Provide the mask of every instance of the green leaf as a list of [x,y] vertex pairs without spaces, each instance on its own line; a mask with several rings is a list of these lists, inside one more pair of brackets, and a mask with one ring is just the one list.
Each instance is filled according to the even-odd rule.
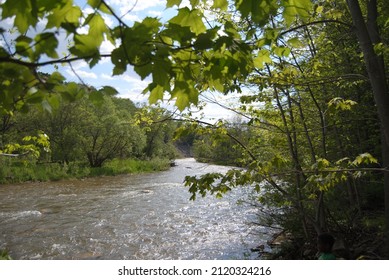
[[74,101],[82,97],[85,92],[84,91],[78,84],[74,82],[71,82],[64,85],[60,85],[56,87],[56,90],[61,93],[61,97],[62,95],[65,99],[66,100],[70,101]]
[[88,4],[92,7],[101,11],[104,13],[109,14],[111,14],[111,12],[108,8],[105,3],[104,3],[100,0],[88,0]]
[[183,92],[183,93],[177,95],[177,96],[175,104],[180,111],[182,111],[189,106],[189,96]]
[[191,104],[193,104],[197,105],[198,101],[198,97],[199,93],[198,92],[189,81],[176,81],[175,84],[174,88],[171,94],[172,99],[176,98],[176,100],[175,104],[180,111],[182,111],[186,108]]
[[171,62],[166,60],[156,60],[154,63],[153,67],[152,76],[153,82],[154,82],[162,86],[168,85],[170,78],[169,74],[171,73]]
[[34,60],[33,55],[33,51],[30,45],[32,41],[32,39],[26,36],[22,35],[15,40],[15,43],[16,41],[15,47],[18,54],[19,55],[26,57],[28,57],[32,60]]
[[108,29],[103,18],[102,18],[100,14],[96,13],[89,15],[86,21],[89,25],[90,26],[89,31],[89,35],[94,36],[92,37],[96,40],[96,44],[100,45],[101,43],[104,39],[104,33],[108,33]]
[[[241,1],[237,1],[236,5],[242,16],[242,17],[246,18],[251,13],[253,5],[255,5],[255,3],[255,2],[253,4],[253,0],[243,0],[239,0]],[[256,5],[258,5],[260,4],[258,0],[254,0],[255,1],[257,2]]]
[[219,9],[223,11],[226,11],[228,7],[228,0],[214,0],[212,8],[217,9]]
[[180,111],[182,111],[187,107],[189,106],[190,102],[189,94],[188,85],[186,82],[180,81],[176,81],[175,86],[171,95],[172,98],[176,98],[176,100],[175,104]]
[[120,47],[112,51],[111,56],[111,60],[112,62],[115,66],[113,70],[113,75],[118,75],[122,74],[126,71],[127,67],[127,63],[125,55],[125,53],[123,50],[123,46],[120,46]]
[[35,48],[35,55],[38,59],[41,54],[45,54],[50,57],[53,58],[58,58],[58,54],[57,54],[56,50],[58,46],[58,41],[54,33],[46,32],[47,33],[42,33],[37,35],[35,38],[36,45]]
[[102,89],[98,90],[104,94],[111,96],[114,96],[118,94],[119,93],[114,87],[108,86],[103,86]]
[[300,41],[298,37],[296,37],[289,39],[287,42],[287,44],[291,46],[291,47],[298,48],[303,47],[303,45],[301,41]]
[[4,48],[0,46],[0,57],[4,58],[9,56],[9,54]]
[[100,0],[89,0],[87,1],[90,6],[94,8],[97,8],[101,5],[102,1]]
[[337,98],[334,98],[328,102],[328,107],[331,109],[341,110],[342,111],[351,110],[353,105],[354,106],[357,105],[357,102],[350,100],[346,100],[340,97],[335,97]]
[[70,23],[75,26],[79,26],[80,22],[80,17],[82,16],[82,12],[78,6],[73,6],[73,1],[66,1],[66,5],[63,6],[59,6],[53,10],[51,14],[47,17],[48,21],[46,27],[48,29],[55,27],[59,28],[62,24],[66,23]]
[[277,1],[273,0],[238,0],[236,4],[237,8],[241,13],[244,18],[248,17],[251,13],[251,19],[258,24],[263,25],[268,22],[270,16],[276,14],[278,8]]
[[75,55],[83,57],[88,56],[96,55],[99,53],[98,48],[100,44],[92,35],[81,34],[76,34],[74,37],[74,41],[75,45],[71,48],[70,47],[70,52]]
[[191,3],[192,8],[194,8],[199,4],[200,0],[190,0],[190,5]]
[[[136,26],[137,28],[142,27],[142,30],[144,27],[145,32],[148,36],[148,37],[152,36],[159,31],[159,29],[162,25],[162,24],[157,18],[153,17],[146,17],[141,23],[140,25]],[[136,31],[142,31],[140,30],[136,29],[138,30]]]
[[60,72],[54,71],[49,77],[46,82],[46,87],[48,90],[52,90],[56,85],[62,83],[65,79],[66,78],[59,73]]
[[167,2],[166,7],[169,8],[174,6],[175,4],[177,7],[181,4],[182,0],[167,0]]
[[253,62],[255,67],[261,69],[263,68],[265,63],[272,63],[272,61],[270,57],[270,53],[268,50],[264,49],[263,49],[261,50],[260,50],[256,58],[254,58]]
[[285,57],[289,56],[290,52],[290,49],[286,47],[275,47],[273,50],[275,55],[279,56],[280,57]]
[[66,4],[67,0],[59,0],[55,1],[49,0],[36,0],[37,6],[38,8],[39,6],[39,11],[43,11],[48,12],[54,9],[58,6],[65,5],[65,2]]
[[45,101],[44,99],[41,103],[41,105],[43,109],[51,114],[52,112],[52,107],[49,102],[45,99]]
[[378,163],[378,160],[371,155],[372,154],[367,153],[363,153],[363,154],[358,155],[352,163],[353,165],[358,166],[362,164],[367,164]]
[[309,11],[311,10],[312,6],[311,0],[284,0],[283,3],[284,9],[283,14],[286,24],[289,25],[298,17],[302,20],[306,19],[309,15]]
[[50,106],[52,108],[56,110],[60,107],[60,96],[58,95],[54,95],[47,97],[47,99],[46,99]]
[[324,10],[324,6],[317,6],[317,7],[315,11],[317,14],[321,14],[323,11]]
[[330,162],[326,159],[322,158],[318,158],[316,161],[315,167],[316,167],[320,170],[322,170],[330,166]]
[[15,16],[14,24],[18,29],[21,34],[26,33],[30,26],[35,27],[38,21],[37,8],[34,1],[30,0],[19,0],[17,1],[13,0],[9,0],[3,3],[1,7],[2,11],[2,19]]
[[161,86],[153,83],[148,86],[153,88],[150,90],[149,101],[150,104],[154,104],[159,100],[163,100],[163,98],[164,88]]
[[221,29],[218,27],[215,28],[207,30],[207,32],[199,35],[194,43],[195,48],[199,50],[203,50],[212,48],[214,45],[215,44],[214,39],[216,38],[217,34],[217,32]]
[[195,33],[197,35],[206,31],[206,28],[202,20],[202,13],[198,10],[197,9],[189,10],[189,8],[185,7],[186,8],[179,9],[178,15],[172,18],[169,22],[175,24],[181,25],[182,26],[186,26],[190,27],[191,31]]
[[148,64],[140,66],[136,66],[135,65],[134,70],[141,78],[143,80],[148,77],[151,73],[153,68],[151,63],[148,63]]
[[91,100],[95,105],[100,106],[104,103],[104,95],[102,91],[92,91],[89,95],[89,100]]
[[228,21],[227,21],[224,26],[224,32],[230,37],[228,38],[240,39],[241,37],[239,33],[234,24]]
[[29,103],[34,104],[42,102],[42,101],[44,97],[43,93],[39,92],[37,92],[27,96],[26,101]]

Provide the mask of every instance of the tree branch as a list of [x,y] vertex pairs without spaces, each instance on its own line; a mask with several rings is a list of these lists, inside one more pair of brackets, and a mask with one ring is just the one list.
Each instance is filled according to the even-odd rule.
[[322,20],[320,21],[315,21],[300,25],[287,30],[280,33],[278,37],[282,36],[286,34],[311,25],[314,25],[326,23],[335,23],[340,24],[346,26],[350,28],[352,28],[352,25],[349,24],[338,20]]
[[[31,62],[20,60],[10,57],[0,57],[0,63],[9,62],[7,63],[12,63],[24,66],[31,68],[41,67],[44,66],[58,64],[67,63],[75,61],[83,60],[87,60],[95,57],[95,55],[90,55],[92,56],[78,57],[71,57],[67,56],[59,59],[46,61],[44,62]],[[111,57],[111,54],[99,54],[100,57]]]

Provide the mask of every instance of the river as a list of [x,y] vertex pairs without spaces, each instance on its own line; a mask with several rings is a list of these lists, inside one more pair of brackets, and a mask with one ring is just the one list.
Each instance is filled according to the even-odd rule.
[[228,167],[199,163],[192,159],[179,159],[176,166],[167,171],[147,174],[92,178],[88,179],[0,186],[0,249],[7,249],[14,259],[194,259],[250,259],[258,257],[249,250],[259,245],[266,237],[256,233],[256,228],[250,223],[256,219],[256,209],[244,203],[238,203],[239,200],[247,200],[250,193],[250,188],[237,188],[221,199],[208,195],[204,198],[198,197],[195,202],[189,200],[190,194],[183,184],[184,176],[189,175],[199,175],[209,172],[226,172]]

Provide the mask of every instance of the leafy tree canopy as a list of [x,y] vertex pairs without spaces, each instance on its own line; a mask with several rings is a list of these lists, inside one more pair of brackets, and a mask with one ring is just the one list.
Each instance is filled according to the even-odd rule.
[[[233,82],[249,74],[255,65],[268,61],[268,51],[258,52],[256,57],[251,55],[255,47],[243,43],[244,39],[234,23],[234,18],[227,16],[228,0],[202,1],[190,1],[192,8],[180,7],[181,1],[167,1],[166,7],[177,7],[178,14],[163,24],[160,19],[148,17],[129,26],[102,0],[87,0],[88,4],[94,12],[87,15],[71,0],[52,1],[42,0],[33,0],[13,1],[7,0],[1,4],[1,20],[14,19],[13,33],[17,34],[14,42],[8,42],[6,37],[8,30],[0,29],[4,42],[0,48],[1,77],[2,87],[0,107],[3,113],[15,110],[25,110],[28,103],[41,103],[48,111],[55,101],[46,99],[48,93],[52,91],[62,92],[60,84],[64,77],[57,71],[42,81],[36,74],[39,67],[51,64],[67,63],[77,60],[85,60],[92,68],[104,57],[110,57],[114,66],[113,75],[121,75],[131,65],[143,80],[150,76],[153,80],[144,91],[149,93],[149,100],[152,104],[161,99],[166,91],[175,102],[176,106],[181,110],[192,104],[197,104],[199,93],[205,90],[218,90],[226,93],[239,89]],[[283,20],[288,27],[298,17],[303,19],[308,18],[312,3],[308,0],[243,0],[235,1],[235,5],[243,18],[251,18],[256,25],[263,26],[269,22],[270,18],[282,13]],[[205,9],[215,12],[214,16],[223,16],[223,22],[205,25]],[[100,46],[104,40],[108,40],[117,46],[111,53],[105,54],[100,52]],[[59,53],[58,48],[64,33],[69,43],[68,54]],[[102,17],[107,14],[116,18],[117,24],[112,28],[106,25]],[[84,28],[88,32],[80,32]],[[68,92],[73,95],[77,93]]]

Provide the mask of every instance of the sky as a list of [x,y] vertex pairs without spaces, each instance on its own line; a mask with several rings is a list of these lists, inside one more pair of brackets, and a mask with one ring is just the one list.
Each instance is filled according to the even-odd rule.
[[[150,82],[149,77],[142,81],[130,66],[124,74],[117,76],[112,76],[113,66],[109,58],[104,58],[94,67],[90,69],[87,63],[83,61],[72,62],[71,67],[68,65],[60,65],[58,71],[69,81],[81,82],[93,86],[98,89],[104,86],[112,86],[118,91],[120,97],[131,99],[134,103],[139,104],[147,103],[148,99],[148,95],[141,94]],[[105,0],[114,10],[116,14],[122,17],[122,20],[131,26],[135,21],[139,21],[148,16],[168,19],[174,16],[176,12],[175,8],[169,9],[165,9],[166,0]],[[203,118],[209,120],[216,120],[222,118],[231,119],[234,114],[214,104],[209,102],[203,110],[204,116]],[[228,105],[232,102],[234,102],[234,98],[224,96],[220,94],[205,94],[209,98],[216,98],[218,102]],[[81,7],[84,13],[91,13],[94,11],[86,4],[87,0],[75,0],[75,3]],[[115,48],[110,42],[104,41],[101,47],[101,53],[109,53]],[[111,27],[117,24],[116,19],[104,14],[104,19],[107,25]],[[0,26],[6,30],[8,26],[12,26],[13,20],[9,19],[0,22]],[[59,48],[66,52],[67,45],[67,41],[64,33]],[[52,66],[41,68],[40,71],[49,73],[55,70]],[[168,103],[166,99],[163,105],[171,110],[174,110],[173,102]],[[189,6],[189,0],[183,0],[181,6]],[[43,22],[41,24],[42,28],[47,23]],[[5,43],[0,40],[0,45]]]

